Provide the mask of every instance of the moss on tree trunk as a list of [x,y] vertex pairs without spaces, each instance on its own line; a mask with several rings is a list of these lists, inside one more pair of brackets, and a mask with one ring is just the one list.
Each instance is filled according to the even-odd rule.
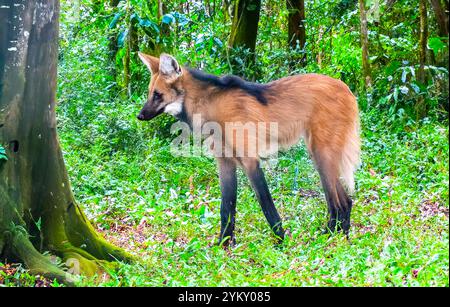
[[1,7],[0,14],[0,143],[6,148],[8,160],[0,164],[0,258],[21,260],[35,273],[43,274],[70,283],[70,275],[50,262],[42,253],[47,250],[61,257],[71,268],[71,273],[95,274],[107,262],[116,260],[132,260],[131,256],[122,250],[108,243],[97,234],[75,201],[72,193],[56,131],[55,102],[56,78],[58,52],[59,0],[22,1],[20,5],[14,5],[15,1],[0,0]]

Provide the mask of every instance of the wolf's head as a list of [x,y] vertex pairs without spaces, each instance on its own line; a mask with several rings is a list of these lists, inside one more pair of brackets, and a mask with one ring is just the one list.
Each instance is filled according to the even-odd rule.
[[147,66],[151,73],[151,79],[149,85],[147,102],[145,104],[137,117],[140,120],[149,120],[164,112],[176,116],[182,112],[185,92],[181,80],[183,73],[182,69],[174,57],[167,54],[161,54],[160,59],[143,53],[139,53],[139,56],[143,63]]

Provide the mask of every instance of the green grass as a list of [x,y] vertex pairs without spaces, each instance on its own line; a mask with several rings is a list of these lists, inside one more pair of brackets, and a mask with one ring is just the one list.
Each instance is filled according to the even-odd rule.
[[[60,89],[59,132],[66,163],[76,197],[97,228],[110,240],[140,257],[141,261],[131,264],[120,264],[118,270],[109,272],[109,277],[81,280],[80,285],[127,286],[448,286],[449,255],[448,182],[448,127],[433,120],[415,122],[404,120],[392,121],[375,112],[362,113],[362,164],[356,175],[357,186],[354,203],[350,241],[339,235],[329,237],[320,234],[327,220],[326,205],[317,175],[303,146],[298,146],[280,155],[276,164],[265,163],[267,179],[278,209],[289,235],[281,247],[275,246],[273,237],[246,178],[240,173],[236,231],[237,246],[227,251],[215,245],[219,229],[220,192],[213,159],[172,157],[169,150],[170,138],[166,133],[168,125],[166,117],[151,123],[139,123],[134,116],[140,104],[108,99],[102,91],[93,92],[89,101],[74,100],[67,104],[64,99],[73,84]],[[68,108],[80,104],[79,108],[90,104],[88,120],[83,124],[83,110],[78,110],[79,117],[71,117]],[[3,283],[33,284],[26,271],[16,279],[10,277]]]
[[[94,221],[108,237],[142,257],[141,263],[120,266],[103,285],[119,286],[253,286],[266,285],[289,286],[299,285],[342,286],[402,286],[435,285],[448,286],[448,141],[448,128],[431,123],[421,123],[396,132],[388,129],[381,123],[374,123],[375,118],[363,117],[363,164],[357,175],[357,189],[353,214],[353,225],[350,241],[339,235],[330,237],[319,234],[326,221],[326,205],[320,188],[319,179],[301,146],[281,155],[277,165],[266,168],[268,180],[278,208],[290,235],[281,248],[277,247],[247,181],[241,174],[237,218],[237,246],[227,252],[215,246],[219,227],[219,190],[214,161],[203,158],[175,158],[170,156],[167,144],[158,138],[149,138],[146,147],[137,154],[128,155],[126,151],[103,160],[98,151],[104,148],[96,144],[82,151],[78,150],[65,155],[77,196]],[[294,186],[295,176],[299,188],[296,193]],[[64,148],[71,148],[70,143],[63,143]]]
[[34,275],[30,274],[28,270],[21,264],[5,264],[0,261],[0,287],[58,287],[64,286],[56,281],[57,280],[52,281],[43,277],[44,276]]

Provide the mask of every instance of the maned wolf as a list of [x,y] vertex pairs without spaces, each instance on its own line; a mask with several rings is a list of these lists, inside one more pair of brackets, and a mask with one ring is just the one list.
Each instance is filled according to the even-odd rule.
[[[138,116],[138,120],[149,120],[164,112],[172,115],[192,126],[192,117],[200,115],[203,122],[216,122],[225,132],[228,123],[252,123],[259,124],[276,123],[275,133],[265,128],[252,136],[247,132],[236,137],[236,131],[221,136],[213,147],[221,147],[231,155],[215,154],[218,162],[221,192],[221,230],[219,243],[228,244],[234,241],[234,232],[237,191],[236,167],[241,166],[249,179],[268,222],[280,242],[285,237],[280,217],[275,207],[262,170],[259,161],[266,153],[260,145],[260,140],[271,142],[275,141],[279,147],[286,148],[303,139],[319,173],[328,206],[329,218],[327,231],[343,231],[347,236],[349,231],[352,202],[348,194],[354,191],[354,173],[359,162],[360,149],[358,108],[355,97],[343,82],[324,75],[308,74],[287,77],[265,84],[250,83],[234,76],[216,77],[197,70],[181,67],[173,56],[163,54],[158,58],[141,53],[139,57],[151,72],[148,99]],[[256,154],[250,155],[252,144],[256,144]]]

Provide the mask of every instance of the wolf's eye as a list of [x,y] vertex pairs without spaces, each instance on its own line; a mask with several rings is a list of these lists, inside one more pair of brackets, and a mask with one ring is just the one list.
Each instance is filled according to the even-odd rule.
[[162,94],[156,91],[155,91],[153,95],[153,100],[156,102],[158,102],[162,100]]

